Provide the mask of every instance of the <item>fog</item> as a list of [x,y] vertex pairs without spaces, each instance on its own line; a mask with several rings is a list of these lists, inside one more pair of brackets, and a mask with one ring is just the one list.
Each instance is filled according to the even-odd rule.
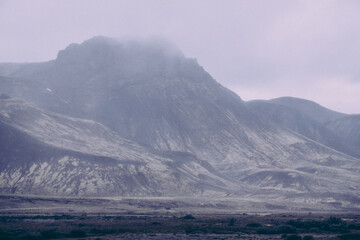
[[181,1],[156,0],[106,1],[84,0],[72,1],[68,0],[34,1],[0,0],[0,62],[23,62],[46,61],[56,58],[57,52],[73,42],[79,43],[94,36],[101,35],[122,39],[139,38],[164,38],[170,40],[182,50],[186,56],[194,58],[219,82],[237,93],[244,100],[273,98],[283,96],[293,96],[313,100],[329,108],[346,113],[360,113],[360,60],[360,2],[355,0],[342,1],[338,0],[299,1],[275,0],[271,1],[261,0],[242,1],[238,0],[217,1],[213,0]]

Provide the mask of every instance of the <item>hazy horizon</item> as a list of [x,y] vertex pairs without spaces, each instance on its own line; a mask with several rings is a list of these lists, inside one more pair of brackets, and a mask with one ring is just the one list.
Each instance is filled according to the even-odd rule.
[[80,43],[94,36],[102,35],[119,39],[161,37],[172,41],[188,57],[194,58],[219,82],[238,94],[243,100],[268,99],[285,96],[298,97],[314,101],[333,110],[346,113],[360,113],[360,94],[359,63],[357,59],[360,49],[360,27],[357,23],[360,19],[360,2],[351,0],[347,1],[325,0],[315,1],[227,1],[226,3],[218,1],[165,1],[161,0],[145,1],[63,1],[16,1],[0,0],[0,27],[2,34],[0,41],[0,62],[37,62],[55,59],[58,51],[63,49],[71,43]]

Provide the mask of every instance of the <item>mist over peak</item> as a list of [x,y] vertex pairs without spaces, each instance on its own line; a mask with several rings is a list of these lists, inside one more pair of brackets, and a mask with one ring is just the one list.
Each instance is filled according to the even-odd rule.
[[130,77],[133,78],[145,78],[150,79],[156,76],[165,76],[165,79],[172,79],[175,77],[183,76],[190,77],[194,80],[203,78],[202,75],[206,74],[208,78],[211,78],[198,63],[196,59],[186,58],[184,54],[171,42],[162,38],[138,39],[128,40],[119,40],[101,36],[97,36],[85,41],[81,44],[73,43],[63,50],[59,51],[55,64],[62,68],[61,72],[78,72],[80,80],[83,76],[83,72],[89,72],[88,78],[95,75],[101,76],[105,79],[122,79]]
[[138,49],[144,51],[155,52],[162,53],[164,56],[169,57],[176,57],[185,58],[185,56],[181,50],[172,42],[169,40],[165,38],[159,37],[153,37],[149,38],[138,38],[130,40],[125,41],[123,42],[124,46],[128,48],[129,49]]
[[93,59],[104,60],[110,59],[114,60],[123,57],[148,58],[153,58],[153,61],[162,58],[169,60],[174,59],[184,59],[185,57],[183,53],[179,49],[179,48],[169,41],[165,39],[161,38],[137,39],[127,40],[118,40],[114,38],[100,36],[96,36],[80,44],[76,43],[73,43],[63,50],[59,51],[57,58],[57,62],[65,63],[68,62],[81,61]]

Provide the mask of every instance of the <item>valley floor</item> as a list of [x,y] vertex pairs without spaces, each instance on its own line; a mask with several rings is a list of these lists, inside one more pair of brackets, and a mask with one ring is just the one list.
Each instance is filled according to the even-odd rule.
[[128,239],[305,239],[360,239],[360,213],[290,212],[250,212],[224,211],[227,207],[221,204],[218,200],[203,202],[194,199],[180,200],[161,198],[68,198],[25,196],[11,196],[0,196],[0,239]]

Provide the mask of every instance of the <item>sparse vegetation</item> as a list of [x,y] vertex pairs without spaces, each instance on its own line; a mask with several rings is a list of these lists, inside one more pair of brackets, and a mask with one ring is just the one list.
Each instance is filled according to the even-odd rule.
[[273,238],[280,238],[288,240],[311,240],[315,238],[310,234],[315,234],[318,236],[332,236],[332,238],[345,239],[360,239],[360,232],[358,228],[358,223],[360,220],[360,216],[353,216],[345,221],[339,216],[322,217],[315,214],[302,216],[282,215],[276,215],[264,216],[240,214],[231,216],[223,215],[201,214],[197,213],[196,219],[191,213],[181,217],[177,216],[151,215],[131,213],[118,215],[114,214],[108,215],[88,214],[86,215],[73,212],[71,214],[23,215],[16,215],[2,216],[0,224],[0,240],[15,239],[47,239],[80,238],[88,237],[94,239],[109,236],[127,236],[127,239],[131,239],[131,236],[174,236],[179,235],[179,237],[186,235],[207,236],[217,236],[224,239],[235,236],[247,236],[248,233],[254,236],[259,236],[260,239],[265,239],[267,235],[272,235]]

